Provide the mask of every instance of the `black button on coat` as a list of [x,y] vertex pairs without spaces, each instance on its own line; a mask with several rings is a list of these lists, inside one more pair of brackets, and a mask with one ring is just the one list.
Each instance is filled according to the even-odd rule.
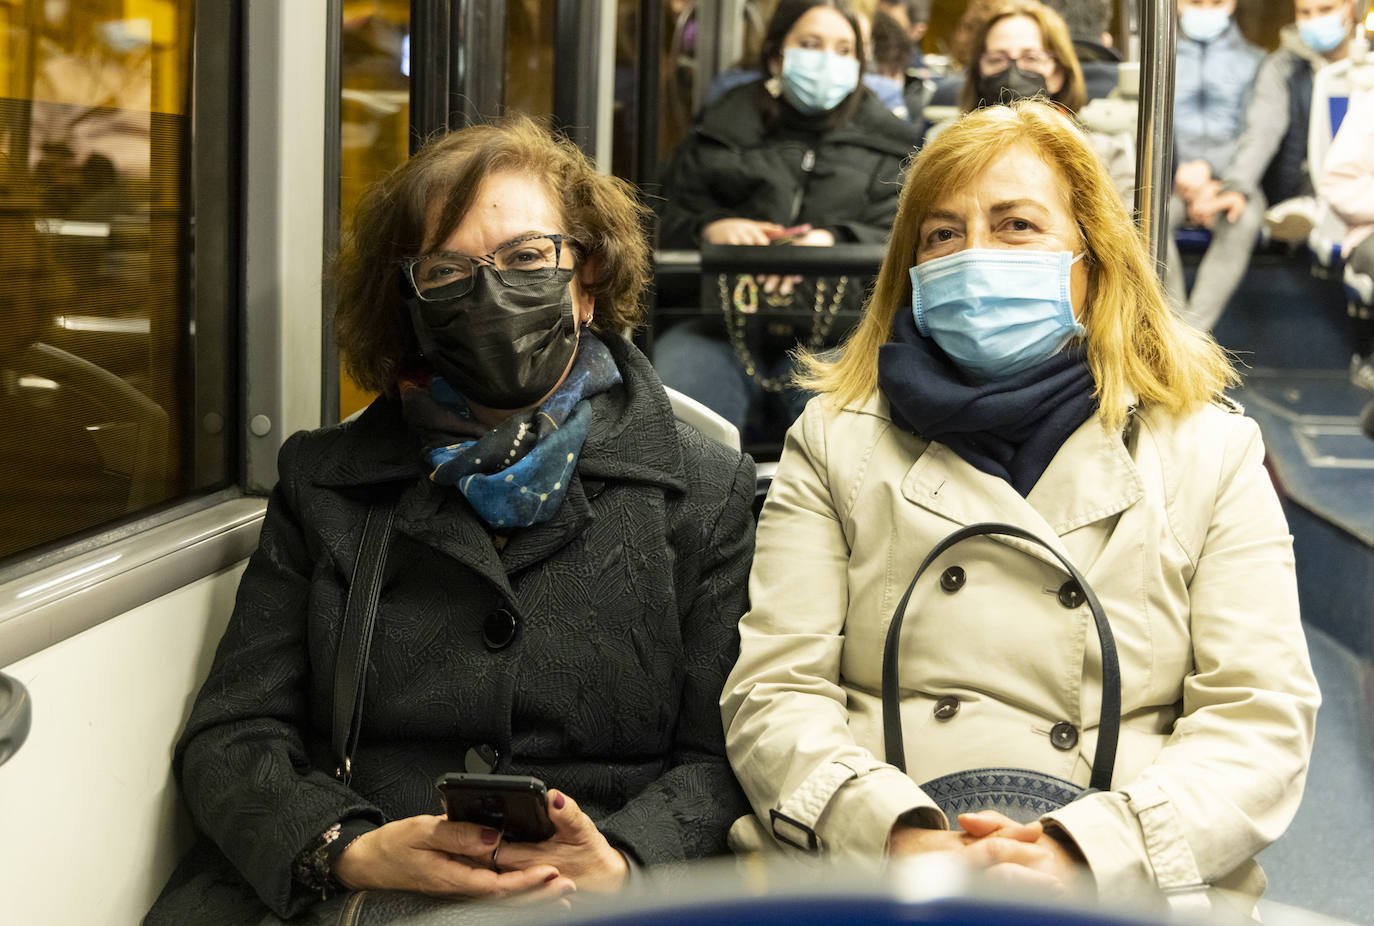
[[[565,500],[553,520],[514,532],[500,552],[461,493],[427,480],[419,449],[394,400],[378,399],[356,422],[292,436],[284,445],[259,547],[243,575],[234,612],[176,751],[175,768],[194,820],[217,848],[203,845],[180,867],[148,922],[197,922],[199,910],[239,903],[241,922],[257,922],[265,904],[281,917],[293,915],[314,899],[291,879],[291,861],[335,822],[352,818],[374,823],[441,811],[435,777],[466,768],[465,755],[476,745],[499,757],[495,772],[533,775],[574,797],[612,843],[646,866],[722,853],[731,821],[749,811],[724,756],[718,697],[736,655],[753,543],[753,461],[676,423],[660,384],[643,355],[623,339],[605,336],[625,383],[592,399],[593,422]],[[333,778],[329,749],[333,675],[344,602],[369,497],[396,497],[395,523],[368,668],[361,734],[350,788]],[[503,628],[511,633],[503,648],[488,647]],[[582,480],[604,486],[591,501]]]

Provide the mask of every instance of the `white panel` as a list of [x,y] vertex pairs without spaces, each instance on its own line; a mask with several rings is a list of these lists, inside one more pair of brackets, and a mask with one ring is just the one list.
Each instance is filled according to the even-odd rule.
[[16,924],[127,924],[140,922],[190,839],[190,829],[170,774],[171,751],[195,693],[205,675],[230,610],[243,566],[241,562],[4,668],[27,686],[32,697],[33,723],[28,741],[0,771],[0,815],[6,836],[0,840],[0,871],[4,871],[4,922]]

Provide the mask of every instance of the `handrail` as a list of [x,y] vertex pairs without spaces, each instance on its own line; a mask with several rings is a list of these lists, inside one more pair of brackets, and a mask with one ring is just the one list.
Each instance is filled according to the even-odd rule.
[[31,701],[25,687],[20,681],[9,675],[0,672],[0,766],[9,760],[21,747],[27,738],[31,724]]
[[655,273],[680,275],[731,273],[835,275],[843,274],[876,275],[886,255],[886,244],[859,244],[847,243],[824,247],[790,246],[739,246],[704,244],[700,251],[682,250],[662,250],[655,254]]
[[1172,191],[1174,68],[1177,41],[1175,0],[1142,0],[1140,7],[1141,65],[1141,89],[1138,109],[1136,174],[1138,182],[1135,205],[1139,223],[1147,241],[1149,250],[1161,271],[1167,259],[1167,210]]

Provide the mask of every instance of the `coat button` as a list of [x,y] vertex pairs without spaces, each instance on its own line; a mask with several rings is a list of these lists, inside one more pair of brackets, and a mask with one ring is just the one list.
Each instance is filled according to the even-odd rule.
[[499,751],[489,744],[481,744],[468,749],[465,755],[464,762],[465,771],[471,774],[491,774],[495,769],[499,761]]
[[1070,723],[1062,721],[1053,726],[1050,731],[1050,739],[1053,746],[1058,749],[1064,751],[1073,749],[1078,743],[1078,730]]
[[960,703],[958,698],[954,696],[942,696],[936,702],[933,712],[935,719],[942,721],[947,721],[953,718],[959,711],[960,707]]
[[1066,608],[1072,609],[1080,606],[1087,600],[1078,582],[1070,579],[1059,588],[1057,595],[1059,603]]
[[501,608],[490,613],[486,618],[483,625],[482,636],[483,642],[487,649],[494,652],[505,648],[510,645],[516,635],[517,623],[515,616],[508,610]]
[[940,585],[943,590],[949,593],[955,592],[962,588],[966,581],[966,573],[962,567],[955,565],[944,570],[940,577]]

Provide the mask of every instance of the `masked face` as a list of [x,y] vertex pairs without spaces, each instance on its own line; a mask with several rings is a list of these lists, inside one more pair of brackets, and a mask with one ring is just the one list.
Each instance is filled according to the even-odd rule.
[[996,157],[978,178],[938,199],[918,230],[917,265],[912,269],[913,307],[919,332],[933,339],[970,377],[985,381],[1002,378],[1031,366],[1061,349],[1073,336],[1082,336],[1087,276],[1082,261],[1073,257],[1084,250],[1063,178],[1028,148],[1015,147]]
[[782,91],[788,102],[799,111],[810,114],[825,112],[835,108],[858,87],[860,72],[855,34],[847,19],[834,8],[816,6],[797,19],[784,38],[780,68]]
[[408,303],[412,323],[426,361],[467,399],[491,410],[514,410],[538,404],[557,388],[571,366],[577,345],[579,325],[591,321],[594,302],[576,279],[571,241],[555,241],[566,223],[539,181],[521,174],[500,173],[485,177],[462,221],[446,240],[429,245],[427,257],[410,266],[411,284],[425,297],[413,296]]
[[977,88],[980,100],[986,105],[994,105],[1032,97],[1038,93],[1048,95],[1047,83],[1043,75],[1025,70],[1018,66],[1010,65],[1005,70],[987,75],[980,76]]

